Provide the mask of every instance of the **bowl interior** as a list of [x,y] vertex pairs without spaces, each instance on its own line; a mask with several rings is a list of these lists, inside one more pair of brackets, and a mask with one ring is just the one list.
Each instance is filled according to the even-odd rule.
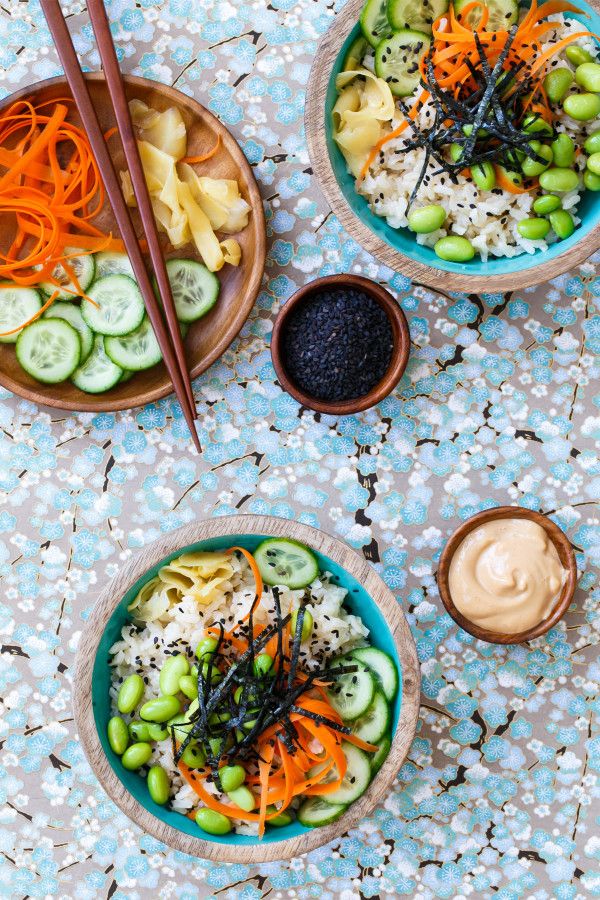
[[[334,139],[331,113],[337,97],[335,82],[337,75],[342,71],[344,59],[351,44],[361,33],[358,20],[342,47],[333,67],[327,86],[325,105],[325,129],[328,150],[334,174],[342,194],[355,215],[382,240],[407,257],[422,264],[445,271],[482,276],[489,276],[519,272],[540,266],[566,252],[576,244],[600,222],[600,192],[585,191],[578,208],[581,223],[570,237],[549,247],[547,251],[530,254],[525,253],[513,258],[490,259],[484,263],[477,255],[469,264],[454,263],[442,260],[434,253],[433,249],[418,244],[412,232],[405,228],[393,229],[385,219],[376,215],[370,210],[367,200],[355,191],[355,179],[347,170],[345,160]],[[576,19],[584,24],[585,29],[600,34],[600,16],[584,0],[575,0],[575,4],[582,10],[582,14],[566,13],[567,17]]]
[[[92,684],[92,704],[95,723],[101,744],[112,769],[126,790],[150,813],[163,822],[184,833],[216,843],[232,845],[251,846],[259,843],[258,837],[234,834],[218,837],[203,833],[195,823],[181,814],[158,805],[150,797],[145,780],[136,773],[125,770],[120,763],[120,759],[110,748],[106,734],[110,711],[109,694],[110,680],[109,651],[114,642],[119,639],[122,627],[131,620],[127,608],[143,584],[153,577],[161,567],[183,553],[197,550],[210,551],[221,550],[234,545],[242,546],[252,552],[267,535],[222,535],[183,547],[160,561],[132,586],[117,606],[109,620],[100,642],[94,664]],[[400,717],[402,689],[402,674],[401,665],[395,645],[385,619],[376,604],[361,584],[343,568],[328,557],[316,552],[321,570],[331,572],[335,582],[348,591],[345,605],[354,613],[360,615],[370,632],[370,638],[373,644],[394,658],[400,677],[399,689],[392,710],[392,735],[395,731]],[[311,831],[294,821],[288,826],[268,830],[260,843],[275,843]]]

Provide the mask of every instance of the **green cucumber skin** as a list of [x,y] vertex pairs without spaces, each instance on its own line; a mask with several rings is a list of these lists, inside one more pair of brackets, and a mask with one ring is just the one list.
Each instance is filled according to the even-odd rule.
[[[23,329],[19,335],[16,344],[16,355],[19,362],[24,371],[38,382],[51,385],[61,383],[69,379],[79,365],[81,357],[81,342],[78,332],[71,324],[62,319],[46,320],[42,318]],[[63,333],[64,338],[71,341],[73,352],[73,365],[57,378],[44,377],[37,368],[31,367],[28,357],[27,345],[31,338],[33,331],[52,324]]]

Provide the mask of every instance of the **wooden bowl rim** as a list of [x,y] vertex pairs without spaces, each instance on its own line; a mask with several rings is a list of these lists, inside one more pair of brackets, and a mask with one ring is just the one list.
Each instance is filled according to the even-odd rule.
[[[420,674],[415,644],[401,605],[373,568],[351,548],[336,538],[308,525],[270,516],[237,515],[198,521],[163,536],[130,559],[102,591],[85,626],[77,649],[73,699],[75,722],[84,753],[102,787],[121,810],[145,831],[172,847],[190,855],[214,860],[252,864],[290,858],[305,853],[339,837],[371,812],[374,806],[387,796],[415,736],[419,709]],[[353,803],[337,822],[279,842],[251,846],[229,845],[190,836],[162,822],[149,812],[126,790],[108,762],[98,736],[92,706],[92,680],[94,663],[101,638],[112,613],[129,588],[155,564],[177,550],[195,542],[230,534],[262,534],[289,537],[291,531],[293,537],[306,543],[337,562],[364,586],[384,617],[392,635],[402,668],[402,694],[400,716],[388,757],[363,796]]]
[[[474,515],[457,527],[448,540],[441,555],[436,576],[441,598],[446,610],[462,629],[479,639],[490,643],[503,644],[516,644],[532,640],[548,632],[566,613],[573,599],[577,583],[577,569],[574,551],[568,538],[556,523],[542,513],[522,507],[510,506],[501,506],[485,510]],[[480,627],[464,616],[454,605],[449,588],[449,567],[454,554],[466,536],[478,526],[500,518],[525,518],[535,522],[543,527],[557,550],[561,563],[567,572],[567,577],[552,613],[549,617],[536,625],[522,632],[502,634]]]
[[[321,413],[331,415],[350,415],[373,407],[391,393],[400,381],[407,366],[410,350],[410,331],[404,312],[392,294],[380,284],[363,276],[348,274],[338,274],[318,278],[302,286],[280,308],[273,327],[270,346],[273,365],[281,386],[303,406]],[[346,401],[330,402],[318,400],[300,389],[287,373],[282,354],[282,335],[286,320],[294,308],[321,289],[347,287],[361,290],[373,298],[384,310],[392,328],[394,347],[390,364],[382,379],[364,396]]]
[[[162,94],[178,107],[185,104],[199,118],[210,121],[212,129],[220,135],[222,143],[245,175],[248,191],[248,199],[252,212],[248,226],[256,234],[252,260],[247,263],[250,268],[250,276],[247,290],[232,309],[236,312],[232,324],[209,353],[194,364],[190,370],[190,379],[197,378],[220,358],[239,334],[249,316],[259,292],[266,260],[266,227],[264,210],[259,188],[251,166],[234,136],[213,113],[192,97],[175,88],[144,77],[127,74],[123,74],[124,84],[150,89]],[[8,390],[36,404],[80,412],[110,412],[137,408],[159,400],[173,393],[173,386],[165,369],[163,384],[152,389],[141,392],[139,396],[110,401],[110,393],[95,395],[82,394],[82,399],[65,401],[57,397],[40,397],[33,388],[26,387],[6,373],[0,372],[0,384]],[[70,95],[65,76],[56,76],[36,82],[9,95],[0,101],[0,112],[13,103],[47,88],[62,84]],[[103,82],[105,78],[102,72],[85,73],[86,80],[93,82]]]
[[[479,275],[442,270],[414,260],[393,247],[363,223],[347,202],[335,176],[327,144],[327,131],[325,125],[325,101],[331,72],[346,39],[357,21],[365,0],[349,0],[335,17],[319,44],[312,66],[307,87],[305,110],[305,129],[310,161],[320,187],[330,207],[348,234],[367,251],[395,271],[399,271],[414,281],[445,291],[462,291],[474,293],[501,292],[529,287],[555,278],[587,260],[600,246],[600,221],[574,246],[546,262],[540,253],[540,263],[521,271],[502,274]],[[586,0],[589,6],[600,14],[600,0]]]

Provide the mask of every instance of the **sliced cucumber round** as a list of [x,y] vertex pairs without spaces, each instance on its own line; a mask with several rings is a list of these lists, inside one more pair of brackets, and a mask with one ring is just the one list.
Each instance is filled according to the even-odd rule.
[[79,335],[81,343],[81,355],[80,364],[85,362],[92,350],[94,337],[93,332],[85,322],[82,315],[80,307],[71,301],[56,301],[43,315],[44,318],[53,318],[65,320],[75,328]]
[[203,264],[191,259],[172,259],[167,261],[166,266],[175,306],[177,316],[180,321],[188,323],[193,322],[206,315],[216,302],[219,294],[220,284],[216,275],[208,270]]
[[257,548],[253,554],[264,582],[269,585],[281,585],[291,589],[299,589],[308,585],[318,576],[319,572],[318,562],[314,554],[308,547],[291,539],[277,538],[271,538],[262,542]]
[[388,701],[392,701],[397,693],[398,687],[398,674],[396,666],[393,660],[389,655],[378,649],[373,647],[362,647],[351,652],[352,657],[358,659],[370,669],[375,675],[377,681]]
[[86,362],[75,371],[72,377],[72,381],[75,386],[86,393],[97,394],[110,389],[121,380],[123,370],[109,359],[104,350],[104,342],[101,335],[96,335],[92,351]]
[[81,342],[77,332],[72,325],[61,319],[45,319],[41,318],[22,330],[16,344],[16,355],[21,366],[31,376],[42,383],[53,384],[59,383],[69,378],[78,366],[81,354]]
[[85,252],[79,248],[65,247],[64,252],[67,264],[74,274],[78,283],[78,287],[72,282],[71,278],[61,263],[57,263],[52,272],[52,277],[60,287],[52,282],[42,282],[40,286],[46,295],[51,296],[56,290],[60,290],[57,299],[71,299],[79,294],[79,288],[85,293],[95,278],[95,263],[93,255]]
[[346,53],[343,64],[343,71],[352,71],[363,65],[362,64],[369,45],[367,39],[361,34],[353,41]]
[[104,349],[109,358],[117,365],[124,369],[132,371],[140,371],[156,365],[162,358],[161,350],[148,317],[146,316],[139,327],[130,334],[119,337],[113,336],[107,336],[104,340]]
[[336,676],[334,683],[327,690],[328,700],[345,722],[356,720],[365,713],[372,703],[375,690],[375,680],[370,670],[363,664],[350,656],[346,656],[337,659],[330,664],[331,669],[344,666],[356,666],[358,670]]
[[430,43],[430,37],[422,32],[409,30],[400,30],[380,41],[375,51],[375,71],[378,76],[387,82],[393,95],[400,97],[408,96],[414,92],[420,82],[420,62],[423,56],[429,51]]
[[376,47],[383,38],[391,34],[392,30],[387,17],[387,0],[366,0],[360,16],[360,25],[364,36],[372,47]]
[[127,275],[116,274],[106,276],[95,281],[87,293],[93,304],[85,300],[81,308],[84,319],[90,328],[98,334],[113,336],[119,336],[132,333],[141,324],[145,311],[143,297],[136,282]]
[[103,251],[95,255],[95,263],[96,267],[95,278],[98,279],[108,275],[117,274],[127,275],[135,280],[134,271],[128,255],[124,253],[113,252],[109,251]]
[[379,745],[378,749],[374,754],[370,755],[370,763],[373,777],[380,769],[388,755],[391,747],[391,739],[389,735],[386,735],[379,740]]
[[300,823],[306,827],[317,827],[329,824],[337,820],[348,807],[344,804],[329,803],[319,796],[314,796],[306,799],[302,802],[298,810],[297,819]]
[[352,723],[352,733],[371,744],[377,744],[389,728],[391,717],[390,710],[386,699],[382,691],[376,690],[371,704],[365,713]]
[[326,796],[329,803],[347,804],[352,803],[362,795],[371,781],[372,775],[369,755],[364,751],[347,742],[342,742],[342,749],[346,758],[347,764],[346,772],[339,788]]
[[450,0],[387,0],[387,17],[393,31],[404,30],[411,30],[431,34],[433,23],[448,10]]
[[[517,0],[484,0],[484,5],[489,11],[489,18],[485,30],[490,31],[509,30],[511,26],[517,22],[519,17],[519,5]],[[466,24],[474,30],[480,24],[482,13],[481,7],[477,7],[471,10],[466,16]],[[458,17],[461,12],[472,0],[454,0],[454,10]]]
[[16,343],[18,337],[22,330],[14,331],[19,326],[30,319],[42,307],[42,301],[37,290],[27,287],[22,287],[10,282],[0,282],[0,332],[14,332],[10,334],[0,335],[0,343]]

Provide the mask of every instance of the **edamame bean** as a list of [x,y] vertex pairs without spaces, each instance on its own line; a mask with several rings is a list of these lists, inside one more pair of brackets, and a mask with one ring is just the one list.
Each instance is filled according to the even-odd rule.
[[583,181],[586,188],[591,191],[600,191],[600,176],[597,175],[586,169],[583,176]]
[[523,130],[531,133],[544,132],[550,134],[554,133],[552,126],[544,119],[540,115],[533,114],[526,117],[523,122]]
[[241,786],[244,782],[246,777],[246,773],[242,765],[237,764],[230,766],[225,766],[219,769],[219,776],[222,789],[227,793],[235,790]]
[[550,225],[557,236],[562,240],[567,238],[575,231],[575,224],[571,215],[565,210],[562,209],[552,212],[549,216]]
[[452,162],[458,162],[463,152],[463,148],[460,144],[456,143],[451,143],[449,153]]
[[596,93],[600,92],[600,65],[593,62],[586,62],[577,67],[575,75],[576,82],[587,91]]
[[442,227],[446,217],[446,211],[442,206],[435,204],[430,204],[425,206],[411,211],[408,217],[408,226],[413,232],[421,234],[427,234],[433,232]]
[[216,684],[221,681],[223,676],[220,672],[214,665],[210,665],[209,662],[202,662],[201,669],[202,675],[204,679],[208,679],[210,669],[210,676],[211,684]]
[[163,805],[168,801],[170,794],[170,784],[168,776],[165,770],[160,765],[155,765],[150,768],[147,777],[147,782],[148,790],[153,801],[159,805]]
[[593,93],[582,93],[578,94],[572,94],[566,97],[563,103],[563,110],[572,118],[578,121],[589,121],[597,118],[600,114],[600,96]]
[[488,160],[471,167],[470,171],[471,177],[476,186],[483,190],[491,191],[495,187],[496,179],[494,167]]
[[217,639],[213,637],[206,637],[199,642],[196,648],[195,653],[196,657],[200,659],[208,654],[212,654],[217,649],[218,643]]
[[183,675],[179,680],[179,689],[184,695],[190,699],[196,699],[198,696],[198,689],[197,680],[190,675]]
[[267,675],[273,666],[273,659],[269,654],[261,653],[253,660],[253,666],[254,674],[258,677]]
[[124,753],[121,758],[122,763],[125,768],[129,770],[135,770],[146,764],[152,754],[152,748],[150,744],[146,742],[138,742],[129,746]]
[[179,689],[179,679],[183,676],[187,675],[189,671],[189,662],[183,654],[177,654],[166,659],[162,667],[159,678],[159,686],[162,695],[174,695],[178,693]]
[[246,786],[243,785],[232,791],[226,792],[228,797],[231,801],[233,803],[241,809],[247,812],[251,812],[256,807],[256,801],[254,795]]
[[175,697],[171,695],[167,695],[149,700],[140,708],[140,717],[145,720],[160,723],[166,722],[181,711],[181,706],[180,701]]
[[552,167],[548,169],[540,175],[540,184],[543,190],[553,193],[565,193],[576,189],[579,183],[579,178],[576,172],[570,169]]
[[546,237],[550,229],[550,224],[545,218],[528,218],[520,221],[517,226],[519,233],[525,238],[529,240],[540,240]]
[[552,194],[548,194],[538,197],[533,204],[533,210],[539,215],[547,215],[561,207],[561,202],[560,198]]
[[542,162],[530,157],[523,160],[522,167],[523,174],[527,177],[533,177],[539,175],[549,167],[553,160],[553,155],[552,150],[549,146],[541,144],[539,141],[530,141],[529,147],[533,153],[543,161]]
[[119,712],[125,714],[129,714],[136,708],[143,696],[145,687],[143,680],[139,674],[132,674],[125,679],[118,692],[117,705]]
[[149,727],[148,723],[140,721],[133,721],[129,723],[129,733],[134,742],[146,742],[151,739]]
[[566,48],[565,55],[568,61],[573,65],[577,67],[586,63],[593,62],[593,57],[587,50],[577,45],[572,45]]
[[[305,610],[302,625],[301,642],[304,642],[308,640],[312,632],[314,621],[313,617],[309,610]],[[290,623],[292,635],[296,635],[298,616],[298,609],[294,609]]]
[[[506,179],[510,180],[513,184],[517,186],[521,185],[523,181],[523,177],[520,172],[506,169],[506,168],[502,166],[498,166],[501,173]],[[524,153],[523,156],[524,159]]]
[[107,736],[111,748],[117,755],[121,756],[127,748],[129,743],[129,731],[127,725],[123,719],[115,715],[109,720],[107,728]]
[[475,255],[475,249],[469,241],[464,237],[453,235],[439,239],[434,246],[434,250],[437,256],[443,260],[457,262],[466,262],[472,259]]
[[591,172],[596,175],[600,175],[600,152],[597,152],[588,157],[587,164],[587,169]]
[[201,809],[196,813],[195,820],[197,825],[205,832],[213,835],[220,836],[227,834],[232,830],[232,823],[228,817],[220,813],[206,807]]
[[553,70],[546,75],[543,84],[546,94],[550,102],[555,103],[560,103],[566,94],[574,79],[572,71],[564,66]]
[[160,725],[155,723],[148,723],[147,727],[149,732],[150,739],[153,741],[160,741],[165,740],[168,736],[168,730]]
[[183,752],[181,758],[186,765],[190,768],[203,768],[205,764],[205,755],[199,744],[195,741],[191,741]]
[[584,144],[584,148],[587,154],[592,154],[600,151],[600,130],[596,130],[596,131],[589,135]]
[[564,168],[568,168],[573,165],[575,157],[575,145],[572,139],[566,133],[560,133],[551,144],[553,159],[555,166]]
[[174,733],[175,739],[181,742],[186,738],[193,724],[185,713],[175,716],[166,722],[168,734]]
[[[268,820],[268,824],[273,826],[280,827],[290,824],[293,820],[292,816],[286,811],[282,811],[276,816]],[[271,814],[275,812],[276,810],[275,806],[267,807],[267,813]]]

